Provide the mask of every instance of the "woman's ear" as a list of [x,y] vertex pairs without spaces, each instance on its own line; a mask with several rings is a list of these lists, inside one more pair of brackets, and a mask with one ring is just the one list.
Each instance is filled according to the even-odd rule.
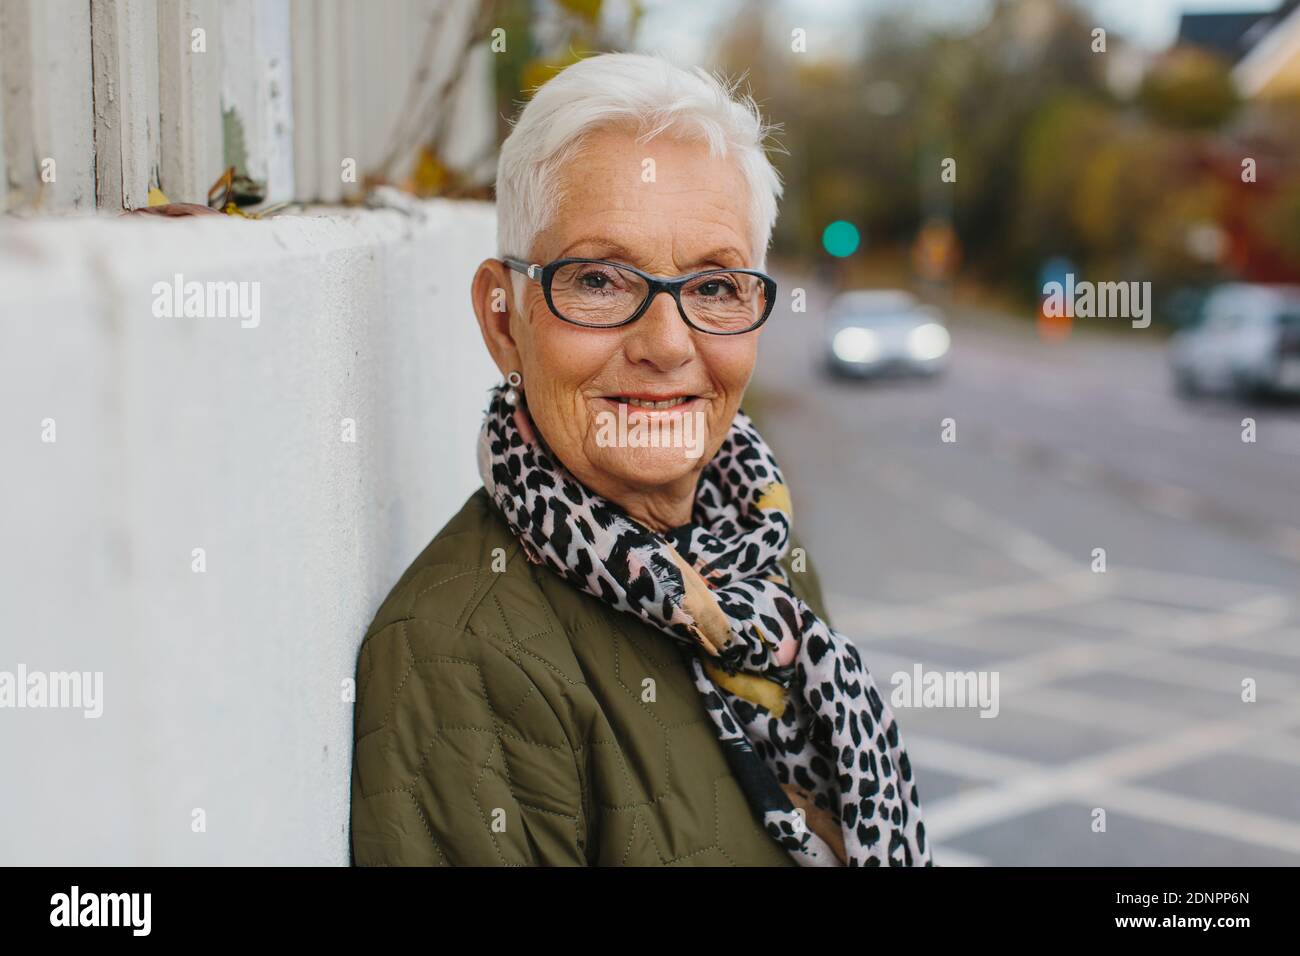
[[503,376],[522,367],[518,346],[512,331],[511,319],[515,312],[522,308],[522,303],[514,303],[514,289],[509,268],[497,258],[482,261],[475,274],[471,289],[472,301],[485,345]]

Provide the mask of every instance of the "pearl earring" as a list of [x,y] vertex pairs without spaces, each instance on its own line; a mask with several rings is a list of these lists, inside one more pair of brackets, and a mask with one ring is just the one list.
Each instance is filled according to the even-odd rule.
[[517,371],[512,370],[506,377],[506,382],[509,386],[503,397],[506,404],[513,407],[517,405],[519,400],[519,390],[522,383],[522,375]]

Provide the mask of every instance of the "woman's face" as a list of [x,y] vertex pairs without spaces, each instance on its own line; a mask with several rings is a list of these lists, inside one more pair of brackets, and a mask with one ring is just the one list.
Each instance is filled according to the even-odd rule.
[[[668,527],[688,520],[698,475],[724,439],[754,368],[759,331],[725,337],[698,332],[685,325],[671,296],[659,294],[639,321],[616,329],[591,329],[568,324],[550,313],[539,282],[527,281],[520,309],[496,319],[498,334],[491,334],[477,279],[475,289],[487,341],[503,374],[518,368],[531,418],[562,463],[589,488],[618,503],[652,526]],[[754,268],[747,184],[731,160],[711,157],[705,144],[662,138],[640,145],[628,130],[608,129],[591,134],[582,152],[561,174],[563,197],[555,220],[525,255],[542,264],[564,257],[611,259],[656,275],[675,276],[711,268]],[[678,447],[630,447],[653,426],[660,436],[678,435]],[[514,296],[507,273],[492,259],[494,280]],[[637,401],[680,402],[669,408],[641,408]],[[619,430],[620,404],[626,404],[626,425]]]

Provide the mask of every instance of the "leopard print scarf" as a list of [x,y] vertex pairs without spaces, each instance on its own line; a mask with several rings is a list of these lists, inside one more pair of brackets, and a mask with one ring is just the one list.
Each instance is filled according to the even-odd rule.
[[767,832],[800,864],[813,866],[932,865],[914,775],[896,723],[853,644],[831,629],[793,592],[779,561],[788,549],[791,519],[788,493],[772,453],[742,411],[738,413],[720,450],[701,474],[691,524],[664,535],[649,530],[612,503],[590,492],[560,464],[536,433],[523,404],[512,408],[496,388],[480,435],[478,462],[484,485],[529,557],[616,609],[635,616],[694,650],[690,657],[694,678],[733,772]]

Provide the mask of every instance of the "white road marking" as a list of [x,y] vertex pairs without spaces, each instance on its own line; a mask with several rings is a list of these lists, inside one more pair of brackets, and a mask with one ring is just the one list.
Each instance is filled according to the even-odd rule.
[[1282,656],[1300,658],[1300,628],[1291,627],[1260,635],[1252,636],[1238,641],[1239,646],[1248,649]]
[[[886,604],[833,594],[828,596],[837,631],[867,640],[917,635],[938,638],[946,631],[997,618],[1071,607],[1104,596],[1112,585],[1104,577],[1085,570],[1073,570],[1060,575],[974,589],[936,597],[933,602],[922,604]],[[966,644],[970,641],[958,639],[953,643]]]
[[[1164,599],[1193,613],[1149,607],[1137,627],[1129,614],[1114,622],[1120,635],[1158,640],[1158,646],[1091,639],[1029,655],[1015,656],[985,669],[1001,671],[1001,690],[1013,693],[1024,710],[1143,736],[1135,742],[1058,767],[1044,766],[927,736],[906,736],[916,764],[995,784],[926,805],[927,823],[933,838],[945,839],[1056,803],[1105,794],[1107,805],[1137,817],[1300,853],[1300,824],[1212,802],[1120,783],[1236,747],[1242,740],[1271,740],[1269,752],[1290,754],[1299,748],[1268,732],[1300,724],[1300,704],[1256,708],[1247,704],[1235,718],[1192,722],[1130,702],[1108,701],[1046,685],[1060,678],[1094,672],[1125,671],[1180,686],[1236,690],[1240,682],[1223,677],[1232,666],[1172,657],[1168,651],[1249,638],[1285,625],[1296,602],[1274,591],[1242,582],[1111,565],[1108,575],[1092,575],[1084,559],[1072,557],[957,494],[929,492],[911,471],[893,463],[871,477],[903,499],[924,501],[947,526],[989,544],[1040,574],[1049,567],[1059,571],[1054,577],[944,596],[922,605],[877,605],[862,610],[864,629],[876,636],[916,634],[942,643],[947,636],[956,644],[966,636],[943,634],[977,622],[1026,612],[1089,607],[1089,603],[1116,593],[1135,600]],[[1180,518],[1195,516],[1205,499],[1179,486],[1155,485],[1144,498],[1149,507]],[[880,676],[915,664],[896,654],[873,654],[872,671]],[[1298,682],[1293,676],[1248,667],[1280,693],[1292,692]],[[1089,475],[1099,468],[1090,461],[1066,458],[1066,470]],[[1002,448],[1020,455],[1023,444],[1005,437],[994,439]]]
[[1256,680],[1261,701],[1271,701],[1282,695],[1295,699],[1300,696],[1300,679],[1293,675],[1246,663],[1170,655],[1160,655],[1147,660],[1137,660],[1125,668],[1105,668],[1131,675],[1170,684],[1178,684],[1189,688],[1240,696],[1242,679],[1248,677]]
[[1093,792],[1098,805],[1133,816],[1195,832],[1212,834],[1238,841],[1300,854],[1300,825],[1293,821],[1258,813],[1217,802],[1139,786],[1114,784]]
[[[1000,671],[1001,690],[1021,689],[1097,671],[1121,671],[1144,660],[1167,657],[1167,648],[1145,644],[1084,640],[1062,647],[1049,648],[1040,653],[1019,656],[989,665],[986,669]],[[1269,616],[1259,616],[1258,611],[1270,597],[1245,601],[1239,606],[1246,610],[1240,613],[1234,608],[1218,614],[1203,614],[1172,627],[1164,622],[1130,630],[1130,636],[1156,628],[1169,630],[1171,635],[1168,648],[1187,648],[1220,642],[1225,638],[1237,638],[1274,628],[1286,618],[1278,614],[1278,605],[1272,604],[1276,614]]]
[[1146,568],[1111,565],[1108,577],[1113,575],[1115,585],[1124,595],[1141,600],[1158,600],[1186,606],[1220,610],[1230,603],[1263,595],[1276,595],[1276,590],[1254,583]]
[[1080,568],[1080,559],[1057,549],[1041,538],[987,511],[969,499],[949,491],[938,493],[928,488],[916,473],[894,461],[867,474],[893,493],[907,500],[922,499],[933,514],[954,529],[971,537],[986,548],[999,543],[1003,554],[1039,574],[1065,573]]
[[[1219,833],[1244,841],[1300,853],[1300,824],[1207,801],[1191,799],[1134,786],[1118,787],[1119,783],[1130,778],[1147,776],[1232,748],[1245,736],[1300,725],[1300,703],[1243,718],[1195,723],[1186,729],[1120,747],[1107,753],[1083,758],[1061,767],[1039,767],[1028,773],[1003,777],[1005,782],[947,798],[924,808],[929,833],[943,840],[1060,802],[1087,800],[1100,792],[1109,793],[1125,812],[1151,815],[1150,806],[1172,815],[1162,819],[1194,830]],[[954,749],[946,742],[915,735],[907,739],[909,751],[915,751],[921,769],[938,758],[935,768],[960,773],[962,768],[944,760]],[[993,773],[1007,764],[1000,754],[981,754],[976,748],[962,748],[965,766],[987,762]],[[1240,830],[1231,824],[1240,818]]]
[[1017,691],[1014,700],[1015,708],[1069,723],[1094,727],[1132,736],[1139,736],[1144,733],[1172,733],[1185,722],[1185,716],[1131,701],[1104,699],[1076,690],[1052,686],[1043,688],[1030,688]]
[[1237,746],[1241,752],[1297,767],[1300,767],[1300,739],[1284,734],[1274,734],[1265,736],[1252,736],[1240,742]]
[[1042,772],[1043,766],[1032,761],[986,750],[928,735],[907,735],[904,729],[905,738],[910,758],[920,769],[930,769],[977,781],[1002,782],[1017,778],[1030,776]]

